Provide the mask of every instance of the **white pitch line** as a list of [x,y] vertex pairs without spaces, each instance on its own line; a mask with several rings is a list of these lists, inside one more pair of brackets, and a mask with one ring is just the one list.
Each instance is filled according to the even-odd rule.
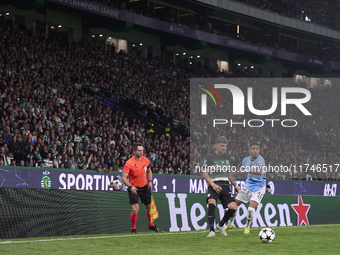
[[[307,227],[320,227],[335,226],[340,226],[340,224],[321,224],[319,225],[301,225],[285,226],[279,226],[267,227],[270,228],[274,228],[272,229],[279,228],[292,228]],[[259,228],[266,228],[264,227],[256,227]]]
[[184,231],[182,232],[170,232],[162,233],[154,234],[156,233],[144,234],[127,234],[123,235],[103,236],[89,237],[69,238],[64,238],[44,239],[31,240],[15,241],[8,241],[0,242],[0,244],[5,244],[22,243],[26,243],[43,242],[60,241],[75,240],[79,240],[98,239],[112,238],[129,237],[148,236],[162,235],[185,234],[201,233],[204,231]]
[[[47,242],[58,241],[81,240],[98,239],[119,238],[127,237],[132,238],[130,237],[147,236],[169,235],[190,234],[201,234],[205,232],[207,232],[207,230],[202,230],[198,231],[188,231],[172,232],[156,233],[158,234],[153,233],[139,234],[131,234],[119,235],[105,236],[83,237],[75,238],[69,237],[71,238],[62,238],[40,239],[34,240],[12,241],[6,241],[0,242],[0,244],[11,244],[26,243]],[[336,226],[340,226],[340,224],[324,224],[322,225],[304,225],[304,227],[317,227]],[[279,227],[281,226],[273,227],[269,227],[274,229],[281,228],[297,228],[302,226],[300,226],[294,225],[296,226],[291,226]],[[240,231],[244,229],[242,228],[237,228],[233,229],[228,231]],[[254,229],[260,228],[264,228],[262,227],[255,227]]]

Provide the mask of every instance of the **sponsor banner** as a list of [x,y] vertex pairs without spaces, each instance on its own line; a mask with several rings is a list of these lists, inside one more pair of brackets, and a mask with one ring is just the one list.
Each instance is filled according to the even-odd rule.
[[[266,182],[270,187],[269,193],[275,195],[301,195],[306,196],[304,195],[311,196],[340,196],[340,191],[336,188],[338,188],[339,183],[331,182],[312,182],[302,181],[274,180],[270,180]],[[236,180],[236,182],[241,189],[245,184],[245,180]],[[235,193],[233,186],[232,188],[233,193]]]
[[[302,225],[319,224],[335,224],[340,223],[338,212],[340,209],[340,198],[301,196],[276,196],[264,195],[262,202],[257,208],[253,220],[252,227],[267,227]],[[167,231],[185,231],[207,229],[208,227],[206,195],[200,194],[189,194],[167,193],[165,194],[157,194],[154,201],[166,200],[168,204],[164,207],[157,205],[159,210],[159,220],[164,220],[169,222],[170,226]],[[249,204],[242,204],[239,207],[235,222],[236,227],[244,228],[246,224],[246,220],[248,212],[247,208]],[[222,219],[225,212],[221,204],[217,203],[216,221]],[[321,217],[321,215],[327,215],[327,217]]]
[[55,3],[107,17],[154,29],[169,33],[175,34],[214,44],[259,54],[282,59],[328,68],[340,70],[340,63],[331,61],[315,59],[305,55],[275,49],[238,40],[201,31],[188,28],[187,27],[162,21],[126,11],[117,9],[104,5],[84,0],[48,0],[46,1]]
[[[0,187],[15,188],[48,189],[86,190],[109,190],[108,186],[118,173],[108,174],[99,173],[94,171],[83,171],[55,170],[46,168],[42,169],[36,168],[19,168],[8,167],[4,168],[0,168]],[[266,183],[271,186],[270,193],[274,195],[298,195],[329,196],[340,196],[340,191],[336,188],[339,183],[325,182],[311,182],[275,180],[271,180]],[[158,193],[206,193],[208,185],[204,179],[200,178],[190,178],[189,176],[161,175],[153,174],[153,192]],[[235,181],[241,189],[245,184],[245,179]],[[233,194],[235,189],[232,187]]]
[[[127,192],[117,191],[101,191],[34,189],[0,188],[0,199],[1,203],[0,218],[0,238],[20,238],[50,236],[83,235],[121,233],[129,233],[131,229],[130,215],[131,211]],[[340,197],[286,196],[279,196],[264,195],[261,203],[256,210],[252,227],[267,227],[319,224],[336,224],[340,223],[338,215],[340,208]],[[188,231],[208,229],[206,194],[162,193],[153,193],[159,216],[154,222],[161,230],[174,232],[179,231]],[[148,219],[145,213],[145,208],[141,203],[137,226],[138,233],[148,231]],[[247,205],[240,205],[235,222],[236,227],[242,228],[246,225]],[[224,213],[222,206],[218,202],[216,213],[216,221],[223,217]]]

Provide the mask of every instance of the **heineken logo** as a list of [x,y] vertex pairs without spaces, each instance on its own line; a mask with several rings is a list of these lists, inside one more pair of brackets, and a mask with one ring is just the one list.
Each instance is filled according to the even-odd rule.
[[[301,196],[290,197],[289,202],[279,199],[275,199],[275,196],[270,196],[272,202],[260,203],[255,212],[253,220],[252,227],[272,227],[279,226],[308,225],[310,224],[308,216],[311,206],[311,204],[304,203]],[[197,202],[198,195],[193,194],[167,193],[165,195],[168,201],[170,220],[169,232],[178,231],[186,231],[206,229],[208,228],[207,219],[207,204],[202,202]],[[236,227],[242,228],[246,226],[246,220],[248,212],[247,205],[241,204],[238,209],[235,222]],[[217,208],[216,219],[223,217],[225,210],[221,204],[217,204]],[[196,199],[192,199],[194,195]]]

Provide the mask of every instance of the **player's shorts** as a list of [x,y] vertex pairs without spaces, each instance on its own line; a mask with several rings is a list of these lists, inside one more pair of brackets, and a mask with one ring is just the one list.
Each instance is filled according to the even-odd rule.
[[129,197],[129,201],[131,205],[136,204],[139,202],[139,197],[144,205],[148,205],[151,204],[151,192],[147,185],[143,187],[137,187],[138,191],[137,190],[137,195],[132,193],[131,190],[128,190]]
[[260,190],[254,191],[249,190],[246,186],[243,186],[243,187],[240,192],[236,197],[236,199],[244,203],[246,203],[250,201],[254,201],[260,204],[264,194],[265,194],[266,190],[266,187],[261,188]]
[[236,201],[230,190],[229,186],[220,186],[222,187],[222,191],[218,193],[209,185],[208,188],[208,192],[206,200],[208,202],[209,199],[213,199],[217,201],[219,198],[221,202],[223,207],[223,208],[227,208],[228,204],[232,202],[236,202]]

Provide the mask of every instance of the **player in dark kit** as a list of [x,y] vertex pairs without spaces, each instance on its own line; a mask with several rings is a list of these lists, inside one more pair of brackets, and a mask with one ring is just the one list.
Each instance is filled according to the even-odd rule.
[[231,156],[226,154],[227,140],[223,135],[217,138],[215,145],[216,145],[216,150],[212,153],[208,154],[204,160],[204,166],[202,169],[203,176],[208,183],[209,184],[208,189],[207,199],[208,207],[208,215],[210,231],[207,237],[215,237],[215,228],[214,224],[215,218],[215,213],[216,203],[219,198],[224,209],[228,208],[224,215],[223,219],[216,225],[222,235],[227,236],[227,234],[223,227],[223,226],[230,218],[234,214],[237,209],[237,205],[235,199],[232,195],[229,186],[230,182],[234,186],[237,193],[239,193],[240,189],[236,184],[230,173],[230,168]]

